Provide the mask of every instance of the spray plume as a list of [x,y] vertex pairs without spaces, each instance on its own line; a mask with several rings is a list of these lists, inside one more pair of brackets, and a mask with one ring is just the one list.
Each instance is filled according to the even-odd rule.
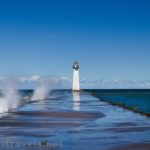
[[17,87],[18,83],[17,85],[18,81],[17,78],[11,77],[7,77],[4,79],[3,88],[1,91],[2,96],[0,98],[0,113],[8,112],[9,111],[18,107],[20,98],[19,97]]
[[36,87],[34,91],[34,93],[31,99],[32,101],[45,99],[49,97],[50,92],[55,88],[58,83],[58,80],[54,78],[46,77],[45,78],[41,78],[39,79]]

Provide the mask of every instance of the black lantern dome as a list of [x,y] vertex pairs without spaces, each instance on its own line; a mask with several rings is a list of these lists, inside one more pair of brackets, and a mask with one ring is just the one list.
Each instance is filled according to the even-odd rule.
[[73,65],[73,69],[78,70],[79,68],[79,64],[76,60]]

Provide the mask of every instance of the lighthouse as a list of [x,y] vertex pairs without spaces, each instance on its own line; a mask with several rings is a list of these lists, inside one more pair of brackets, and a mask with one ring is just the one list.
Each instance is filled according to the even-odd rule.
[[79,64],[76,60],[76,62],[74,62],[73,67],[73,83],[72,90],[75,91],[80,91],[79,77]]

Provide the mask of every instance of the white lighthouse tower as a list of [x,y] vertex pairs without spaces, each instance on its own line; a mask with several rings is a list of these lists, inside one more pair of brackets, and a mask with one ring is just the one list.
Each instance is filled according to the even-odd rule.
[[76,60],[76,62],[74,62],[73,67],[73,85],[72,90],[75,91],[80,91],[79,77],[79,64]]

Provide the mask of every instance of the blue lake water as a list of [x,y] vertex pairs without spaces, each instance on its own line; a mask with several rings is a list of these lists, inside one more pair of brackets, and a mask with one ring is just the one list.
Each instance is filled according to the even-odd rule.
[[139,89],[141,90],[88,90],[86,91],[90,92],[101,99],[108,102],[112,102],[117,104],[122,105],[127,107],[132,108],[144,114],[150,115],[150,90],[145,90]]

